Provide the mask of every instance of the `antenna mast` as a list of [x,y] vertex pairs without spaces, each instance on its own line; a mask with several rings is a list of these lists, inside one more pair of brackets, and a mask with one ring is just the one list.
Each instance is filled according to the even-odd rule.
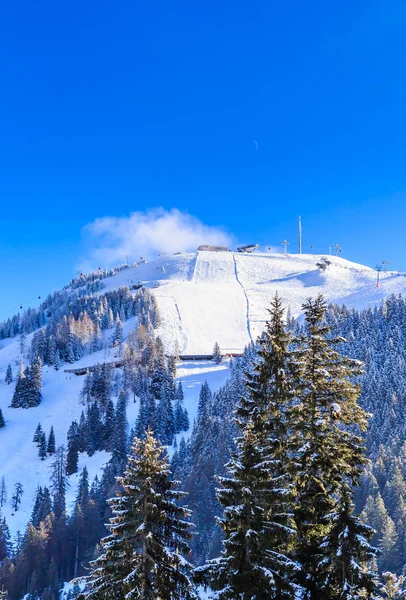
[[299,234],[299,254],[302,254],[302,225],[301,218],[300,215],[298,220]]
[[375,268],[377,272],[376,288],[380,286],[380,272],[382,271],[382,267],[381,265],[377,265]]

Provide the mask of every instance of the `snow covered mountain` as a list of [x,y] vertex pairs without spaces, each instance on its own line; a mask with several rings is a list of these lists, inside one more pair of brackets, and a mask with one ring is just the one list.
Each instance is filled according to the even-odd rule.
[[359,308],[375,305],[390,294],[404,293],[406,289],[406,279],[403,273],[388,272],[380,274],[380,286],[376,286],[377,272],[372,268],[351,262],[339,257],[325,256],[331,263],[325,271],[320,270],[317,265],[323,257],[319,255],[291,255],[262,253],[246,254],[235,252],[215,252],[204,251],[163,257],[126,270],[105,281],[107,290],[141,281],[152,289],[157,299],[163,323],[162,336],[169,348],[177,341],[183,354],[206,354],[212,351],[214,343],[218,341],[223,352],[239,352],[262,331],[271,297],[277,290],[295,318],[300,314],[302,304],[306,298],[322,293],[328,301]]
[[[323,257],[316,255],[248,254],[202,251],[161,257],[118,272],[114,276],[103,279],[103,293],[125,286],[132,288],[140,283],[151,290],[157,299],[162,324],[157,332],[162,338],[169,354],[174,348],[177,340],[181,354],[207,354],[212,352],[214,342],[218,342],[223,353],[238,353],[260,333],[266,320],[270,298],[277,290],[294,316],[298,316],[304,299],[323,293],[327,300],[360,308],[378,303],[386,296],[406,292],[406,280],[403,274],[395,272],[381,273],[381,285],[376,287],[376,273],[373,269],[336,257],[326,257],[332,262],[324,272],[317,265]],[[17,482],[23,483],[24,493],[20,509],[14,514],[9,501],[2,510],[13,533],[23,531],[31,513],[36,486],[48,484],[50,459],[41,462],[31,438],[39,422],[47,433],[54,426],[57,445],[66,443],[66,433],[73,419],[79,419],[83,407],[79,398],[84,379],[63,371],[72,365],[62,364],[59,372],[45,365],[43,373],[43,400],[39,406],[28,410],[9,408],[15,384],[7,385],[4,381],[7,365],[11,362],[15,376],[21,359],[19,337],[0,340],[0,404],[7,426],[0,430],[0,476],[5,478],[9,499]],[[183,382],[186,406],[192,422],[196,414],[197,400],[201,385],[207,380],[212,390],[218,389],[228,377],[228,361],[218,364],[203,362],[181,362],[176,377]],[[72,366],[88,366],[114,359],[118,351],[114,347],[86,355]],[[91,480],[108,458],[107,452],[96,452],[91,458],[81,454],[79,469],[86,464]],[[71,476],[68,502],[72,503],[76,489],[77,474]],[[138,409],[137,404],[130,404],[128,415],[129,425],[133,425]],[[124,323],[124,339],[136,324],[135,316]],[[27,346],[32,338],[31,333],[27,338]]]

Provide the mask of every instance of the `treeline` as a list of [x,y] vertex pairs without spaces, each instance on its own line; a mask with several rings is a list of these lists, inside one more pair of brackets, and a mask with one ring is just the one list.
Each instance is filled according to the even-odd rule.
[[25,335],[45,326],[50,318],[60,319],[65,314],[70,314],[68,309],[72,308],[76,300],[83,298],[90,297],[103,289],[104,285],[102,281],[104,278],[113,276],[117,273],[130,267],[132,265],[120,265],[113,269],[96,271],[86,275],[82,274],[77,278],[72,279],[69,285],[64,287],[62,291],[57,291],[47,296],[36,309],[28,308],[22,315],[17,314],[0,324],[0,339],[11,338],[21,334]]

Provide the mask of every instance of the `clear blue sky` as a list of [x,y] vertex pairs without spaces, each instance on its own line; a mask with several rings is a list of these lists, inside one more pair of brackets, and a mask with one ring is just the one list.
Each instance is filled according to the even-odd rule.
[[285,237],[294,242],[297,215],[303,215],[306,248],[310,244],[325,253],[329,244],[341,243],[346,258],[374,265],[382,259],[389,259],[393,268],[406,269],[404,239],[406,200],[406,4],[398,0],[343,0],[337,1],[207,0],[203,2],[148,0],[41,2],[4,2],[0,22],[0,132],[1,256],[0,313],[69,280],[83,256],[81,228],[99,216],[120,216],[158,206],[188,211],[207,225],[223,225],[241,241],[277,245]]

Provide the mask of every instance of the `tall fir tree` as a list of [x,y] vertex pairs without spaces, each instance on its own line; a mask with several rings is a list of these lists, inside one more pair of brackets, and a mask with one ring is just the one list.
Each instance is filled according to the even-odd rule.
[[51,428],[48,439],[47,444],[47,453],[52,456],[55,452],[56,448],[56,443],[54,429],[52,425]]
[[304,589],[304,599],[309,600],[331,600],[325,584],[328,576],[330,547],[322,546],[322,541],[328,536],[332,525],[330,517],[337,509],[337,499],[342,492],[344,485],[357,484],[363,467],[367,461],[360,432],[366,431],[367,415],[358,405],[359,389],[351,380],[362,371],[359,362],[341,355],[336,347],[344,341],[342,337],[333,338],[330,334],[330,329],[325,321],[326,303],[321,295],[314,300],[308,300],[303,306],[305,317],[305,331],[298,341],[297,362],[299,369],[292,420],[291,450],[294,454],[296,463],[295,484],[297,495],[295,514],[298,536],[295,554],[302,568],[300,582]]
[[[223,486],[218,495],[220,502],[224,508],[224,517],[219,521],[225,537],[223,553],[219,559],[212,561],[199,572],[216,592],[216,597],[220,599],[244,598],[268,599],[288,599],[294,597],[294,587],[290,581],[298,566],[287,556],[295,537],[292,504],[292,483],[287,450],[288,432],[288,418],[293,392],[295,366],[292,353],[289,348],[290,338],[284,327],[282,302],[276,295],[271,304],[270,319],[260,341],[258,356],[253,372],[246,374],[248,393],[240,399],[236,412],[236,422],[241,432],[237,442],[237,451],[228,466],[230,477],[220,479]],[[204,392],[200,399],[200,414],[205,412]]]
[[123,477],[117,478],[121,488],[116,497],[109,501],[113,514],[109,525],[110,535],[101,542],[104,552],[98,559],[91,564],[92,572],[87,579],[85,591],[80,598],[91,600],[134,600],[138,598],[145,600],[187,600],[197,598],[188,575],[192,567],[183,556],[189,552],[187,540],[189,536],[188,510],[177,505],[177,502],[184,494],[176,490],[176,483],[170,480],[168,463],[162,446],[154,439],[149,429],[144,440],[134,439],[126,470]]

